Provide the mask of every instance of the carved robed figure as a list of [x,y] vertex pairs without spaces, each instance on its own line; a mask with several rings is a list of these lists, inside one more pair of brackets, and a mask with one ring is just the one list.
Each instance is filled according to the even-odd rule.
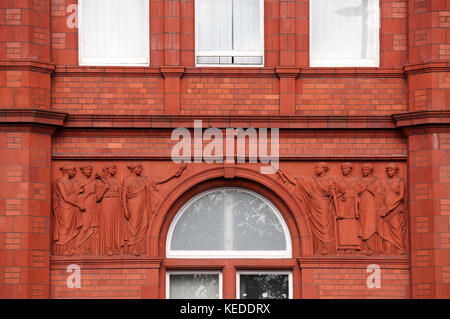
[[341,164],[342,177],[336,179],[337,211],[337,245],[339,250],[344,253],[355,253],[359,251],[361,247],[361,228],[359,219],[358,200],[357,179],[351,176],[353,168],[352,164],[348,162]]
[[143,168],[141,164],[129,164],[128,167],[132,174],[124,180],[122,188],[122,196],[121,194],[123,208],[126,219],[127,229],[126,244],[128,248],[128,252],[136,256],[145,253],[146,247],[146,242],[145,238],[149,225],[150,214],[156,209],[160,199],[158,192],[157,185],[165,183],[175,177],[179,177],[186,168],[186,164],[182,163],[177,169],[175,173],[160,181],[156,182],[142,175]]
[[156,205],[157,199],[155,193],[157,192],[156,185],[146,177],[142,175],[142,165],[138,164],[135,165],[131,164],[128,167],[132,174],[125,179],[122,188],[122,200],[123,208],[126,219],[127,229],[128,233],[126,237],[126,243],[129,249],[129,252],[134,255],[138,256],[144,253],[146,248],[145,241],[145,236],[149,226],[150,215]]
[[336,214],[335,207],[337,207],[334,180],[326,175],[329,169],[326,163],[322,162],[316,164],[314,169],[316,177],[298,177],[292,178],[279,169],[278,174],[284,182],[288,182],[295,185],[295,194],[300,200],[311,223],[313,238],[314,252],[321,254],[332,254],[336,251],[335,230],[335,218]]
[[115,177],[117,170],[116,165],[108,164],[103,167],[103,174],[97,174],[97,179],[101,181],[102,185],[96,197],[96,198],[100,205],[100,214],[99,212],[100,223],[99,242],[100,254],[105,254],[109,256],[123,254],[123,249],[125,244],[124,229],[124,216],[122,210],[120,188],[121,190],[120,181]]
[[74,238],[78,235],[80,226],[78,216],[78,211],[84,211],[85,209],[82,205],[78,203],[78,196],[79,190],[76,183],[73,180],[76,174],[76,167],[68,165],[60,167],[60,169],[64,175],[55,181],[54,186],[53,204],[54,216],[53,234],[54,254],[70,256],[74,254],[75,252]]
[[382,216],[383,220],[383,229],[382,233],[383,241],[383,248],[385,253],[392,254],[401,254],[405,253],[406,223],[406,217],[404,209],[405,185],[403,178],[398,177],[399,169],[398,165],[394,163],[389,163],[386,168],[386,171],[388,178],[383,181],[382,186],[384,197],[384,204]]
[[98,253],[98,234],[99,220],[97,203],[96,199],[96,195],[100,187],[98,180],[91,178],[93,171],[92,165],[88,164],[84,164],[80,166],[81,175],[76,181],[80,190],[79,198],[79,202],[83,204],[85,211],[81,212],[80,217],[80,224],[81,226],[80,231],[75,240],[75,248],[81,252],[79,253],[90,254]]
[[382,186],[380,181],[373,173],[374,168],[372,164],[367,163],[362,165],[362,173],[363,177],[359,179],[358,191],[359,197],[359,212],[362,230],[363,252],[370,255],[373,254],[379,254],[383,252],[381,233],[382,233],[383,223],[381,216],[381,211],[383,203],[383,199]]

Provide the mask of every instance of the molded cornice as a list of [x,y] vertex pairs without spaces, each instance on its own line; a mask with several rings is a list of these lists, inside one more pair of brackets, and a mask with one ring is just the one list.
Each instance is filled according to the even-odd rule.
[[63,126],[65,118],[67,117],[67,113],[58,112],[36,109],[14,109],[0,109],[0,124],[19,124],[17,123],[26,124],[35,124],[55,126]]
[[247,115],[233,116],[235,115],[223,116],[191,115],[141,115],[137,116],[131,115],[69,115],[66,122],[65,127],[70,128],[174,128],[179,127],[190,128],[194,128],[194,120],[202,120],[203,128],[214,127],[218,128],[239,127],[294,129],[395,129],[395,125],[391,116],[271,116],[257,116]]
[[397,127],[403,127],[425,125],[433,125],[450,124],[450,110],[432,110],[428,111],[418,111],[392,115],[395,121]]
[[159,269],[163,258],[157,257],[133,257],[129,256],[125,257],[91,257],[87,256],[67,257],[52,256],[50,259],[50,270],[66,270],[67,266],[74,264],[79,265],[83,269],[154,269]]
[[409,269],[409,256],[351,256],[339,255],[337,256],[319,256],[301,257],[297,259],[301,269],[308,268],[316,269],[321,268],[337,268],[341,269],[348,268],[365,268],[372,264],[378,265],[382,268],[399,269]]
[[25,61],[27,60],[22,61],[18,60],[12,61],[0,61],[0,70],[15,71],[31,71],[43,73],[52,74],[55,70],[55,65],[50,63],[41,62],[35,61]]
[[419,64],[411,65],[407,65],[404,67],[404,71],[406,76],[425,73],[436,72],[449,72],[450,70],[450,62],[432,62],[428,63]]

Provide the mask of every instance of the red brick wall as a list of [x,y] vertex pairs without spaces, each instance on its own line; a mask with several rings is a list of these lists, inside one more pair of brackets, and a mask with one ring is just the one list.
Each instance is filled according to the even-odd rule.
[[0,104],[0,108],[25,108],[50,109],[51,84],[50,75],[48,74],[30,71],[12,71],[0,71],[0,96],[3,98]]
[[[158,293],[158,268],[161,261],[159,259],[143,258],[137,258],[127,261],[123,261],[119,258],[105,260],[93,258],[79,259],[66,259],[62,257],[57,258],[53,257],[50,266],[50,297],[59,299],[68,298],[106,298],[135,299],[143,297],[143,293],[151,287],[154,291],[154,298]],[[79,267],[80,288],[69,287],[68,282],[72,283],[69,277],[74,272],[67,267],[75,265]]]
[[413,131],[409,137],[409,158],[410,162],[409,173],[412,184],[410,188],[410,217],[412,280],[413,278],[412,292],[415,297],[426,298],[441,298],[448,295],[450,288],[449,274],[450,260],[450,216],[448,205],[450,194],[450,173],[450,167],[448,159],[450,152],[450,145],[449,141],[450,133],[448,129],[444,129],[437,133],[417,132]]
[[117,298],[124,299],[129,298],[136,299],[141,298],[142,288],[147,282],[147,275],[145,269],[90,269],[84,270],[82,267],[81,274],[81,288],[69,288],[67,285],[67,279],[70,274],[64,269],[50,271],[50,282],[51,286],[50,293],[50,298],[61,299],[68,298],[72,299],[77,298],[108,298],[106,299]]
[[49,271],[50,223],[50,149],[51,135],[27,132],[10,132],[0,131],[0,273],[0,298],[48,298],[49,285],[48,281]]
[[0,39],[0,57],[3,59],[37,60],[43,62],[50,62],[50,19],[49,15],[50,11],[50,0],[17,1],[9,0],[2,1],[0,12],[0,32],[2,36]]
[[279,84],[277,79],[273,78],[247,78],[213,77],[188,77],[181,80],[181,114],[187,114],[228,115],[232,114],[237,115],[275,115],[279,114]]
[[[334,175],[340,162],[349,159],[359,165],[364,161],[376,161],[376,175],[381,176],[385,162],[394,161],[401,163],[401,174],[408,179],[410,213],[411,275],[407,259],[383,262],[382,289],[366,291],[364,287],[365,269],[362,264],[300,266],[302,282],[297,282],[297,296],[316,298],[339,297],[446,297],[450,296],[449,230],[450,134],[437,125],[421,130],[400,129],[390,115],[409,112],[439,112],[449,109],[450,5],[447,0],[381,0],[380,68],[309,68],[309,0],[265,0],[265,68],[195,68],[194,0],[150,0],[150,68],[78,67],[78,29],[70,27],[77,0],[4,0],[0,6],[0,113],[15,108],[68,112],[69,116],[64,127],[51,137],[53,129],[27,119],[18,118],[0,126],[0,297],[162,297],[157,265],[104,265],[104,259],[84,264],[85,285],[78,291],[65,287],[65,271],[60,260],[49,261],[51,181],[58,175],[57,166],[66,161],[118,161],[122,175],[127,173],[124,163],[132,159],[159,160],[151,163],[162,177],[170,166],[171,130],[178,126],[191,127],[194,118],[201,115],[207,125],[223,127],[233,126],[283,127],[280,137],[281,166],[293,173],[311,174],[311,166],[315,160],[329,160]],[[435,113],[434,118],[445,123],[445,113]],[[414,114],[408,125],[416,125]],[[103,115],[110,119],[98,119],[95,115]]]
[[313,269],[306,269],[302,270],[303,287],[304,298],[309,298],[332,299],[353,298],[364,299],[369,298],[404,299],[410,297],[409,288],[409,282],[410,278],[408,269],[397,269],[381,268],[381,275],[380,288],[369,288],[367,285],[367,278],[372,273],[367,272],[365,267],[357,268],[349,268],[345,267],[339,268],[328,268],[324,267]]
[[[355,157],[367,158],[386,157],[406,157],[407,152],[405,140],[397,133],[386,132],[336,133],[321,132],[289,133],[282,132],[279,139],[280,145],[280,157],[312,157],[317,156],[327,158],[332,157],[336,158]],[[87,156],[136,156],[159,157],[164,156],[170,158],[172,147],[179,141],[170,139],[171,131],[160,133],[156,136],[150,133],[121,133],[113,132],[88,134],[82,131],[72,131],[61,135],[57,135],[53,138],[52,149],[52,155],[56,157]],[[210,142],[205,140],[204,145]]]
[[56,111],[68,112],[72,114],[124,114],[133,115],[162,114],[164,109],[164,96],[160,94],[164,88],[164,83],[161,78],[149,77],[144,78],[111,76],[107,77],[96,76],[92,77],[56,77],[53,82],[52,99],[52,109]]
[[381,115],[406,112],[407,108],[406,84],[404,80],[400,78],[388,78],[360,77],[326,77],[302,78],[302,80],[297,82],[296,111],[298,115]]

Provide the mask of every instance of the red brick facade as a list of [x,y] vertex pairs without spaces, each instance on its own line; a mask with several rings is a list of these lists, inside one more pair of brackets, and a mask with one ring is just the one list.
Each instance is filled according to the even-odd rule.
[[[309,66],[309,0],[265,0],[265,66],[261,68],[217,67],[195,67],[195,29],[194,0],[150,0],[150,67],[87,67],[78,65],[78,28],[68,28],[67,21],[73,23],[76,0],[2,0],[0,7],[0,298],[165,298],[166,270],[221,270],[223,275],[223,298],[236,298],[236,271],[247,269],[292,270],[294,298],[450,298],[450,0],[381,0],[380,67],[316,68]],[[182,176],[163,185],[160,190],[163,201],[151,220],[148,235],[148,255],[139,257],[52,256],[52,183],[60,176],[59,167],[66,163],[91,163],[97,171],[105,163],[116,163],[120,179],[128,175],[126,163],[139,161],[144,163],[144,172],[152,178],[164,178],[171,169],[172,130],[178,127],[193,128],[195,119],[201,119],[204,127],[280,128],[280,168],[290,173],[313,174],[314,162],[329,162],[331,176],[337,176],[340,163],[350,161],[355,165],[354,174],[359,177],[363,162],[374,163],[375,175],[382,178],[387,163],[396,162],[406,182],[408,253],[400,256],[317,256],[313,255],[311,229],[293,193],[274,175],[260,175],[256,164],[189,164]],[[246,187],[262,194],[272,201],[285,218],[292,240],[293,258],[268,260],[244,259],[179,260],[166,258],[165,245],[169,225],[180,206],[199,191],[222,185]],[[67,288],[68,264],[80,264],[83,283],[80,289]],[[368,288],[366,266],[378,264],[382,273],[381,288]]]

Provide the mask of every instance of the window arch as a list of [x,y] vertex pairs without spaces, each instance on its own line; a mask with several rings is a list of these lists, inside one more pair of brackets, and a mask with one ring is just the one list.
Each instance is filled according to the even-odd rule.
[[166,257],[171,258],[290,258],[292,254],[291,241],[288,228],[280,212],[269,200],[253,191],[237,187],[219,187],[200,193],[185,203],[176,215],[169,229],[166,245]]

